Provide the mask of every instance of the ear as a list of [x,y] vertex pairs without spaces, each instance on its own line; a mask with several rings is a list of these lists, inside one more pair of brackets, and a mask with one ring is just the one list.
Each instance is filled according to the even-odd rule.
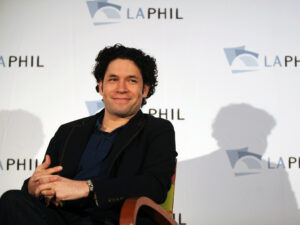
[[143,98],[146,98],[148,95],[150,87],[149,85],[144,85],[143,89],[143,93],[141,94],[143,94]]
[[103,95],[103,81],[99,81],[98,85],[99,91],[99,93],[102,97]]

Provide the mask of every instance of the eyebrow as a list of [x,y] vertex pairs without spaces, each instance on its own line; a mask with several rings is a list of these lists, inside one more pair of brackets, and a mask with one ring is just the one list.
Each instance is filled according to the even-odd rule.
[[[140,78],[136,75],[130,75],[126,78],[133,78],[138,79]],[[108,77],[120,77],[118,75],[114,74],[109,74]]]
[[127,78],[133,78],[138,79],[138,76],[135,75],[131,75]]
[[109,74],[108,77],[117,77],[117,75],[113,74]]

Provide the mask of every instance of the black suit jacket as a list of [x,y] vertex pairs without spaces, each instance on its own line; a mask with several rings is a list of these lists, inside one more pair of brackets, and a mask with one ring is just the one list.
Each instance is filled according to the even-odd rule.
[[[131,197],[147,196],[158,203],[162,203],[165,199],[171,183],[171,178],[174,173],[177,154],[175,148],[175,135],[173,126],[169,121],[157,118],[143,113],[139,111],[119,132],[116,138],[108,156],[104,163],[110,162],[109,169],[109,177],[105,179],[95,178],[92,179],[99,204],[99,209],[105,209],[118,208],[126,198]],[[50,155],[51,159],[51,167],[59,165],[63,165],[63,170],[60,175],[71,179],[75,176],[80,159],[82,154],[85,149],[91,135],[94,130],[97,118],[104,113],[104,110],[98,114],[62,125],[51,140],[46,153]],[[76,201],[70,201],[72,207],[84,206],[84,198]],[[27,185],[28,179],[23,183],[23,190],[27,190]]]

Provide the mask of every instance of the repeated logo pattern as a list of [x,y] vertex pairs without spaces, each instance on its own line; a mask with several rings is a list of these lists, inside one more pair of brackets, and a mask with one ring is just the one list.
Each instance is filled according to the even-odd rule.
[[[94,19],[94,25],[101,25],[108,24],[119,23],[121,18],[120,12],[121,10],[121,6],[116,4],[108,3],[108,0],[96,0],[94,1],[87,1],[87,5],[90,13],[91,18]],[[96,14],[99,15],[101,21],[100,21],[96,18]]]
[[239,46],[241,47],[229,48],[224,48],[225,54],[227,58],[228,62],[231,67],[233,73],[249,72],[258,70],[258,64],[257,60],[259,56],[259,54],[245,49],[245,46]]

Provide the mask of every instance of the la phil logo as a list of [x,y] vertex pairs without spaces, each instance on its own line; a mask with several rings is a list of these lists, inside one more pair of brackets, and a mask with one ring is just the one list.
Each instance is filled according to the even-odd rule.
[[147,8],[127,8],[120,5],[108,2],[108,0],[94,0],[92,1],[87,1],[88,9],[94,25],[100,25],[120,23],[122,20],[122,18],[128,20],[143,20],[148,19],[148,20],[152,19],[165,20],[182,20],[183,18],[180,13],[178,8],[158,8],[160,7],[155,8],[151,7]]
[[85,104],[88,111],[89,115],[93,115],[99,111],[100,110],[104,108],[104,104],[103,101],[99,100],[95,101],[85,101]]
[[250,50],[246,50],[246,46],[238,46],[240,47],[227,48],[223,48],[228,62],[231,69],[232,73],[236,73],[251,72],[256,71],[264,67],[264,68],[297,67],[300,60],[295,56],[288,55],[282,56],[277,55],[271,56],[264,55],[260,57],[260,54],[256,52]]
[[258,174],[268,171],[266,170],[283,169],[287,169],[300,168],[300,157],[279,157],[274,163],[269,156],[266,161],[262,160],[262,155],[254,153],[248,151],[248,148],[241,148],[243,149],[229,150],[226,151],[230,164],[234,172],[235,176],[242,176],[249,175]]
[[182,114],[182,111],[178,108],[149,108],[148,113],[149,114],[156,117],[161,118],[168,120],[174,121],[173,120],[181,121],[185,120],[185,118]]
[[25,67],[29,68],[29,67],[33,68],[34,67],[44,67],[44,66],[41,61],[40,56],[35,56],[31,55],[27,56],[21,56],[11,55],[9,56],[0,56],[0,67],[4,67],[2,68],[9,67],[17,67],[21,68]]
[[39,163],[38,159],[26,158],[28,159],[22,158],[23,159],[17,158],[9,158],[0,160],[0,171],[8,171],[12,170],[23,171],[31,171],[36,169],[39,164]]

